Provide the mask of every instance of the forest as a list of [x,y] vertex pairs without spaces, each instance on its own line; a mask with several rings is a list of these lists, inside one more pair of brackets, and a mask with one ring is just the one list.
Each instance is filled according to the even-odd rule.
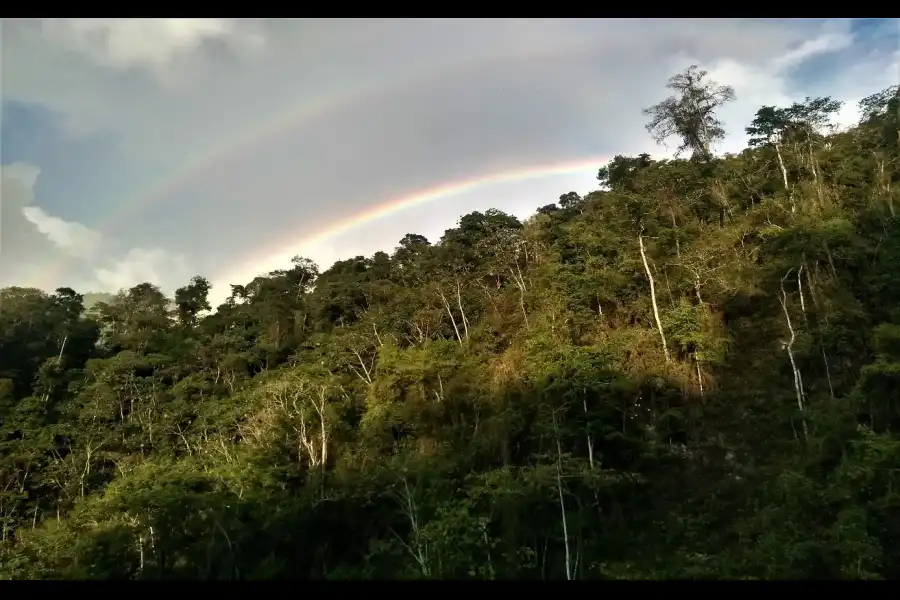
[[786,106],[763,106],[745,127],[751,141],[740,154],[717,155],[713,149],[726,133],[716,111],[736,95],[694,66],[668,80],[669,97],[644,111],[654,139],[679,141],[678,159],[620,155],[598,169],[597,192],[564,194],[523,222],[496,209],[465,215],[436,242],[408,233],[392,252],[343,259],[324,271],[306,258],[232,288],[229,300],[211,310],[208,280],[197,275],[169,297],[148,281],[88,307],[79,291],[8,287],[0,296],[0,579],[900,579],[900,214],[900,88],[893,86],[861,100],[859,124],[845,129],[832,125],[841,102],[821,96]]

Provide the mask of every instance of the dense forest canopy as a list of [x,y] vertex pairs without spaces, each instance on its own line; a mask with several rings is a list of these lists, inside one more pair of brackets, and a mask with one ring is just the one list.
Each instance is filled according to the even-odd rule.
[[393,252],[342,260],[323,272],[306,258],[241,285],[211,314],[208,280],[197,276],[169,298],[149,281],[87,308],[78,291],[7,288],[0,292],[0,577],[172,579],[347,578],[900,578],[900,216],[900,92],[896,85],[862,100],[860,124],[840,132],[830,125],[840,102],[814,97],[790,106],[764,106],[746,126],[751,146],[739,155],[716,156],[713,149],[725,130],[715,111],[735,94],[693,67],[669,81],[674,96],[647,110],[649,131],[660,141],[674,136],[692,156],[668,160],[619,156],[598,170],[599,192],[565,194],[523,223],[495,209],[466,215],[436,243],[409,233]]

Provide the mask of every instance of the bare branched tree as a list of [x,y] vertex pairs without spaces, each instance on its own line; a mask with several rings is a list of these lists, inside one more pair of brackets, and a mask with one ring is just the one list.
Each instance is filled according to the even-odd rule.
[[698,69],[697,65],[691,65],[687,70],[670,78],[667,87],[677,93],[662,102],[644,110],[643,114],[650,116],[652,120],[645,126],[656,142],[661,144],[675,134],[683,140],[677,151],[691,150],[695,157],[705,160],[711,158],[711,144],[724,138],[725,133],[722,122],[716,118],[715,113],[718,108],[735,98],[733,87],[721,85],[714,81],[704,81],[708,72]]

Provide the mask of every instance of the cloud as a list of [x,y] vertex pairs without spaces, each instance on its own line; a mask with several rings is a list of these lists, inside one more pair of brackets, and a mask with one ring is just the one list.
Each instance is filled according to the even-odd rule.
[[815,56],[839,51],[851,46],[853,42],[850,21],[830,21],[825,24],[820,32],[816,37],[804,41],[798,46],[772,61],[772,65],[778,73],[783,73],[787,69],[794,67]]
[[229,22],[222,19],[199,18],[190,20],[165,18],[159,19],[105,19],[88,18],[75,20],[57,19],[40,19],[42,35],[83,54],[91,60],[117,68],[148,65],[155,66],[168,64],[179,51],[197,46],[205,39],[226,36],[233,30]]
[[173,282],[172,286],[166,286],[167,290],[171,292],[175,285],[186,284],[190,274],[183,256],[173,256],[159,248],[149,249],[131,248],[123,258],[113,263],[106,268],[97,268],[94,273],[98,285],[97,289],[106,290],[117,290],[130,287],[142,282],[152,282],[156,283]]
[[[35,204],[35,188],[41,173],[38,167],[24,163],[13,163],[0,167],[0,275],[0,286],[18,285],[27,286],[33,285],[51,288],[66,285],[84,291],[117,291],[148,280],[158,283],[170,291],[184,282],[189,273],[183,256],[174,255],[160,248],[143,249],[133,248],[121,253],[119,243],[80,223],[67,221],[51,214]],[[68,257],[80,260],[72,262],[75,268],[48,285],[41,281],[43,275],[34,265],[50,265],[64,263]]]
[[90,258],[97,248],[101,240],[100,234],[79,223],[69,222],[57,217],[47,214],[42,208],[35,206],[24,206],[22,210],[23,216],[30,222],[55,245],[62,250],[79,258]]
[[101,18],[68,19],[44,18],[37,21],[42,41],[59,51],[69,51],[79,54],[89,62],[116,70],[145,69],[165,84],[172,83],[172,67],[180,59],[184,59],[211,42],[220,42],[233,49],[254,50],[262,46],[263,38],[250,32],[238,30],[233,19],[202,18],[186,19],[176,18],[119,19]]
[[41,170],[33,165],[22,163],[14,163],[0,167],[0,285],[20,285],[31,278],[31,270],[35,264],[59,258],[60,254],[46,239],[38,235],[33,224],[24,217],[23,210],[30,206],[34,198],[34,187]]
[[[135,181],[95,219],[78,218],[108,240],[128,240],[128,247],[117,245],[117,256],[126,257],[131,248],[160,248],[185,257],[184,269],[209,276],[217,284],[240,283],[301,249],[324,262],[358,248],[391,248],[398,238],[395,229],[438,231],[450,227],[464,210],[506,205],[538,207],[566,192],[532,183],[516,188],[488,187],[440,200],[401,216],[360,227],[340,238],[309,247],[309,237],[376,205],[444,185],[517,168],[646,151],[663,156],[646,133],[641,109],[667,97],[666,79],[693,62],[708,70],[713,78],[736,87],[737,100],[720,113],[730,134],[718,151],[734,151],[744,146],[744,128],[762,104],[786,104],[810,95],[830,95],[848,102],[840,120],[852,123],[857,99],[900,80],[897,20],[863,30],[850,20],[659,19],[581,20],[572,19],[322,20],[277,19],[139,20],[4,21],[4,97],[20,102],[57,112],[69,137],[108,136],[116,153],[90,155],[96,165],[117,164],[116,173],[127,171]],[[71,216],[64,199],[49,193],[39,203],[50,213]],[[156,266],[144,272],[166,276],[178,270]],[[110,186],[98,176],[98,194]],[[41,177],[64,177],[48,168]]]

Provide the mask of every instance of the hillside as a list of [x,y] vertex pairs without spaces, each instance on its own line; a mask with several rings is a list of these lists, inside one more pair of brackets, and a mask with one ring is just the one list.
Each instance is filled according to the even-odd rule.
[[538,579],[747,578],[900,578],[900,189],[900,93],[896,86],[863,100],[860,125],[843,132],[828,127],[840,103],[817,97],[789,107],[762,107],[747,128],[751,146],[738,156],[715,156],[711,149],[724,132],[713,111],[734,95],[691,68],[670,81],[673,97],[646,111],[656,138],[679,137],[689,157],[672,160],[619,156],[598,170],[600,190],[584,196],[565,194],[524,223],[499,211],[467,214],[435,244],[409,233],[392,254],[349,258],[324,271],[301,257],[285,268],[233,287],[230,299],[208,316],[208,281],[197,276],[168,299],[151,282],[136,286],[87,313],[78,291],[11,288],[0,291],[0,578],[263,579],[429,578]]

